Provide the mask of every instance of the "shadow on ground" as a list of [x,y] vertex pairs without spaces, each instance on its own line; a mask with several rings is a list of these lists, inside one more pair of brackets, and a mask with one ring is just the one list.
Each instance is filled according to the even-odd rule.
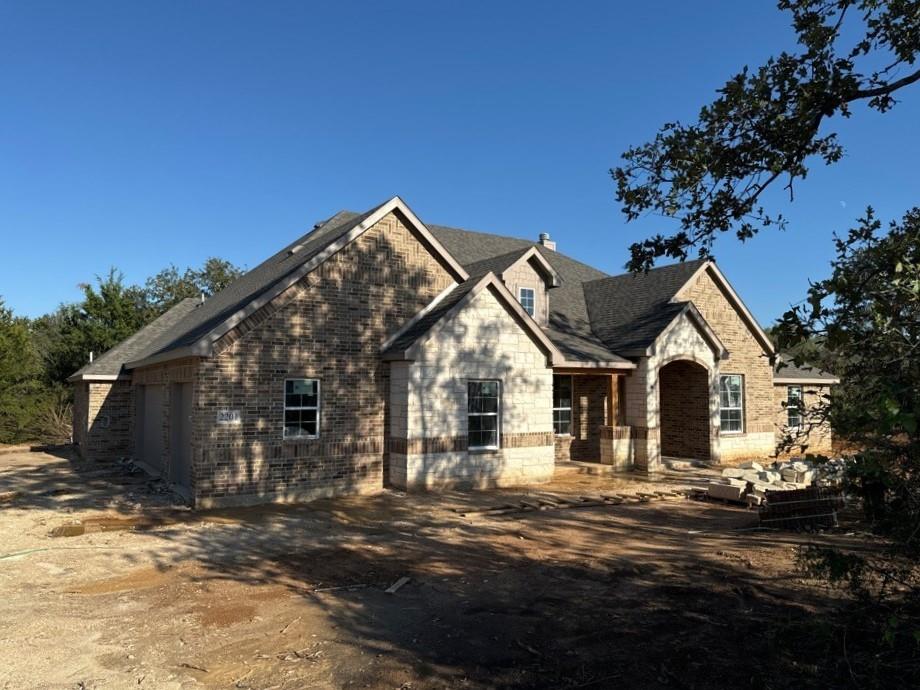
[[[566,687],[759,688],[826,687],[845,677],[836,659],[811,632],[814,619],[832,614],[837,604],[830,594],[796,577],[791,565],[797,546],[816,539],[845,541],[843,534],[822,537],[749,531],[754,517],[748,511],[687,501],[539,512],[499,517],[460,517],[455,509],[498,502],[516,492],[410,496],[388,491],[380,496],[319,501],[308,506],[275,506],[204,512],[193,518],[155,524],[144,535],[159,573],[176,574],[180,565],[190,585],[160,600],[158,615],[175,618],[195,608],[186,591],[223,590],[247,611],[256,610],[261,592],[274,591],[283,604],[257,618],[250,612],[217,644],[198,650],[201,659],[187,672],[207,687],[345,687]],[[120,491],[138,498],[132,482],[99,474],[75,462],[55,460],[46,467],[25,464],[5,468],[0,480],[23,491],[24,506],[93,510]],[[126,593],[121,578],[89,585],[80,592],[98,597],[100,607]],[[393,595],[383,591],[403,576],[412,579]],[[114,630],[110,642],[120,643],[138,631]],[[618,478],[582,477],[574,482],[616,483]],[[126,516],[132,500],[115,500]],[[286,628],[303,618],[311,626]],[[289,652],[265,654],[272,645]]]

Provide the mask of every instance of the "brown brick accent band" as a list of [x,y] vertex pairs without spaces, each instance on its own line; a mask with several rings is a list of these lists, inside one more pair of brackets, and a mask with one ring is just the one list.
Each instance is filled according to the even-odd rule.
[[518,448],[533,447],[554,446],[554,434],[551,432],[526,432],[528,433],[502,434],[501,439],[502,448]]
[[632,438],[640,440],[654,439],[658,439],[659,430],[656,426],[651,428],[640,426],[632,426]]
[[[459,436],[455,437],[437,437],[417,439],[390,438],[387,447],[389,452],[408,455],[429,454],[466,451],[468,447],[468,440],[466,436]],[[529,432],[527,433],[501,434],[501,448],[520,448],[552,446],[555,441],[552,432]]]
[[632,427],[626,426],[601,426],[600,429],[601,438],[609,440],[618,439],[628,439],[632,438]]
[[388,440],[388,450],[393,453],[404,454],[426,454],[465,451],[467,447],[467,437],[435,437],[434,438],[416,439],[392,438]]
[[320,439],[310,440],[288,440],[272,444],[245,444],[225,446],[211,446],[205,450],[206,457],[213,461],[235,461],[255,455],[267,459],[333,458],[366,455],[379,455],[383,454],[384,442],[382,438],[367,438],[369,439],[327,440]]

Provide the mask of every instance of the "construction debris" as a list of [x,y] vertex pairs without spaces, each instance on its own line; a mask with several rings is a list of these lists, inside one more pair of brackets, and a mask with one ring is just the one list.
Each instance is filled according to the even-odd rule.
[[454,509],[462,516],[478,515],[494,515],[517,514],[538,511],[621,505],[628,502],[637,503],[665,500],[686,499],[691,495],[692,489],[676,489],[666,491],[623,493],[619,492],[610,494],[575,496],[541,493],[532,497],[519,500],[517,504],[508,504],[472,509]]
[[[842,499],[839,492],[822,494],[816,505],[805,505],[814,498],[811,493],[800,493],[821,489],[839,488],[842,484],[847,461],[843,457],[820,462],[808,458],[794,458],[788,461],[775,461],[771,466],[752,461],[745,462],[738,467],[725,468],[720,478],[709,483],[705,496],[709,498],[743,504],[751,508],[760,508],[762,517],[766,513],[766,522],[775,521],[777,526],[793,526],[801,522],[819,526],[836,523],[836,513],[832,517],[826,509],[828,501],[834,504]],[[804,512],[781,513],[776,517],[772,512],[773,506],[780,504],[801,505]],[[804,496],[798,504],[789,496]]]
[[[847,461],[841,457],[824,462],[816,462],[810,459],[793,459],[788,461],[776,461],[770,467],[754,461],[745,462],[738,467],[725,468],[722,472],[722,477],[709,485],[709,495],[716,498],[744,503],[748,495],[753,495],[763,499],[767,492],[790,491],[807,488],[815,484],[819,486],[832,487],[840,486]],[[743,491],[739,494],[734,487],[744,487]]]
[[395,583],[385,590],[385,593],[390,594],[394,594],[401,588],[410,581],[411,578],[407,576],[402,576],[404,577],[399,578]]
[[817,528],[833,527],[837,525],[837,510],[843,507],[844,503],[843,495],[839,490],[820,487],[810,487],[804,489],[773,493],[761,508],[759,513],[761,526],[788,529]]
[[723,478],[722,483],[710,483],[708,490],[709,496],[722,500],[737,502],[743,502],[748,486],[747,482],[741,479]]

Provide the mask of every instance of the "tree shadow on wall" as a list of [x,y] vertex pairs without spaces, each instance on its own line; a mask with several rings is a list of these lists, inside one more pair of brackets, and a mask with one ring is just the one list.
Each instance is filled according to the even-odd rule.
[[[434,263],[420,244],[408,240],[406,230],[371,230],[323,263],[280,298],[282,305],[257,328],[241,337],[220,360],[216,370],[231,399],[219,399],[216,392],[203,391],[203,408],[230,407],[242,409],[243,424],[235,429],[210,429],[206,451],[218,459],[200,463],[195,481],[204,486],[212,475],[222,484],[219,493],[263,496],[307,494],[329,484],[339,492],[365,490],[372,484],[382,485],[389,432],[389,363],[382,362],[379,351],[384,342],[437,296],[451,281],[444,269]],[[318,378],[321,386],[318,439],[282,440],[284,423],[284,380],[288,378]]]
[[[458,486],[487,488],[511,481],[525,482],[524,466],[519,456],[527,451],[514,449],[517,438],[541,428],[548,433],[551,429],[551,377],[546,354],[532,344],[517,317],[507,313],[491,290],[484,290],[452,318],[439,322],[422,348],[421,357],[410,365],[410,387],[409,436],[423,439],[448,438],[454,441],[456,450],[450,453],[432,453],[423,459],[422,473],[432,485],[454,484]],[[468,452],[468,383],[475,380],[498,381],[500,386],[498,410],[500,442],[498,451]],[[534,463],[539,464],[539,447],[534,446]],[[509,462],[509,454],[516,454],[518,458]]]

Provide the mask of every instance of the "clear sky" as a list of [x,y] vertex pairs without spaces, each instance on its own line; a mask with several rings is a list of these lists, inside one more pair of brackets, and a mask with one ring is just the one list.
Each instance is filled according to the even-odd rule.
[[[731,74],[793,44],[787,18],[770,2],[279,2],[53,2],[0,0],[0,295],[19,314],[35,316],[80,297],[77,286],[116,265],[134,283],[173,263],[182,268],[214,255],[251,267],[340,208],[363,210],[399,193],[424,221],[531,238],[549,231],[562,251],[609,272],[621,272],[629,243],[669,224],[658,218],[624,224],[607,171],[629,145],[647,141],[665,120],[689,120]],[[742,246],[727,236],[715,246],[719,264],[759,319],[767,325],[804,294],[808,279],[825,276],[832,253],[831,233],[848,228],[869,202],[888,220],[920,201],[920,89],[915,88],[892,113],[882,116],[857,106],[855,116],[840,128],[848,157],[833,168],[818,168],[798,187],[787,233],[771,232]]]

